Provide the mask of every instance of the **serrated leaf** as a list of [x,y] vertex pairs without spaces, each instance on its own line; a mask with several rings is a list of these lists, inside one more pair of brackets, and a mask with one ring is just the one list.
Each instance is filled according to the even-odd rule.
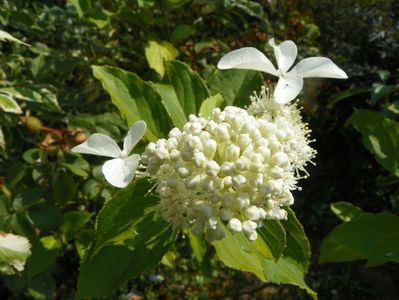
[[174,60],[179,55],[178,50],[170,43],[165,41],[161,41],[149,40],[145,48],[145,55],[148,63],[150,67],[154,70],[162,77],[164,76],[165,72],[165,67],[164,65],[166,61]]
[[146,195],[151,186],[146,179],[141,179],[124,189],[117,192],[106,204],[100,213],[97,221],[95,241],[87,251],[81,266],[78,281],[77,298],[92,297],[96,298],[103,297],[109,297],[116,288],[127,280],[137,276],[143,272],[156,266],[174,241],[172,231],[165,221],[159,216],[157,204],[159,200],[155,196]]
[[177,61],[170,61],[166,63],[166,71],[169,81],[173,87],[176,94],[178,100],[186,116],[193,114],[197,115],[202,102],[210,96],[208,89],[204,82],[197,72],[193,71],[189,66],[181,62]]
[[31,246],[28,239],[22,236],[11,234],[0,233],[0,272],[7,274],[13,274],[17,272],[23,271],[26,261],[31,254],[30,250]]
[[362,140],[364,145],[374,156],[378,163],[386,169],[394,174],[394,175],[399,177],[399,123],[389,119],[378,113],[368,110],[356,110],[350,118],[350,120],[357,131],[358,130],[362,135]]
[[22,110],[18,104],[13,98],[9,96],[4,94],[0,94],[0,107],[3,111],[11,113],[20,114],[22,113]]
[[286,207],[288,215],[287,220],[281,222],[286,232],[287,243],[284,252],[283,251],[284,256],[288,256],[292,258],[299,264],[303,267],[304,272],[306,273],[308,269],[310,261],[310,246],[309,242],[307,238],[303,227],[297,218],[295,214],[290,208]]
[[153,141],[164,136],[164,133],[168,131],[168,117],[164,118],[166,112],[160,104],[161,99],[156,90],[148,83],[139,78],[136,74],[114,67],[102,66],[92,66],[94,76],[102,83],[104,89],[110,94],[112,102],[116,105],[120,112],[127,122],[128,127],[138,120],[144,120],[147,125],[147,129],[145,136],[148,140]]
[[[263,281],[281,284],[292,284],[304,289],[314,298],[317,298],[316,293],[305,283],[304,278],[306,271],[303,266],[308,264],[308,262],[298,261],[297,258],[306,257],[309,253],[305,253],[292,255],[296,249],[289,251],[285,250],[282,256],[276,262],[271,256],[270,260],[261,253],[254,244],[247,240],[242,233],[234,235],[224,228],[226,237],[222,240],[213,242],[217,255],[222,262],[229,267],[239,270],[251,272],[256,275],[259,279]],[[287,235],[287,248],[290,245],[295,245],[298,239],[298,229],[293,230],[295,226],[291,224],[288,226],[293,233]],[[261,235],[257,237],[261,240]],[[295,220],[291,223],[296,224]],[[293,239],[297,240],[292,242]]]
[[260,72],[248,70],[217,70],[214,75],[210,78],[209,83],[210,90],[212,95],[215,95],[219,93],[222,95],[227,105],[233,105],[237,106],[242,107],[250,103],[250,97],[255,91],[259,92],[263,83],[262,77]]
[[350,203],[342,201],[338,202],[337,202],[330,204],[330,207],[334,214],[343,221],[348,222],[354,219],[360,215],[362,214],[362,210],[358,207]]
[[397,238],[399,234],[399,217],[386,212],[376,214],[368,213],[363,213],[352,221],[343,223],[334,228],[322,242],[319,263],[338,262],[344,262],[365,259],[369,260],[367,266],[375,266],[390,261],[399,262],[399,239]]
[[223,104],[224,100],[221,94],[216,94],[216,95],[209,97],[203,101],[200,107],[199,112],[199,116],[204,117],[202,118],[207,118],[211,117],[213,109],[219,107]]

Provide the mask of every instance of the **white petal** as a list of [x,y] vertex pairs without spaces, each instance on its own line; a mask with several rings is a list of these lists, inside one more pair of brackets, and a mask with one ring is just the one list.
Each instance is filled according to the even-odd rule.
[[324,57],[311,57],[302,60],[296,65],[292,71],[305,78],[310,77],[320,77],[335,78],[344,79],[348,78],[347,74],[328,58]]
[[146,130],[146,124],[144,121],[140,120],[140,121],[135,122],[129,130],[124,140],[124,142],[123,149],[126,154],[130,153],[137,143],[143,136]]
[[121,155],[121,151],[119,147],[114,140],[107,136],[103,134],[95,133],[88,138],[85,142],[71,149],[71,151],[79,153],[90,154],[111,157],[118,157]]
[[300,92],[302,88],[303,84],[303,78],[300,76],[295,74],[291,74],[291,72],[290,72],[281,77],[280,78],[275,88],[274,93],[274,98],[277,103],[284,104],[296,98],[296,97]]
[[217,67],[220,69],[247,69],[261,71],[277,76],[277,73],[275,68],[268,58],[261,52],[255,48],[250,47],[246,47],[240,49],[234,50],[228,53],[219,60]]
[[121,188],[125,187],[131,182],[134,177],[140,159],[140,155],[135,154],[126,158],[118,158],[106,161],[102,167],[102,171],[107,181],[112,185]]
[[283,42],[277,46],[275,45],[274,40],[275,39],[270,39],[269,43],[273,48],[275,54],[278,67],[283,73],[287,72],[289,69],[293,64],[297,56],[297,52],[298,52],[296,44],[293,41],[289,40]]

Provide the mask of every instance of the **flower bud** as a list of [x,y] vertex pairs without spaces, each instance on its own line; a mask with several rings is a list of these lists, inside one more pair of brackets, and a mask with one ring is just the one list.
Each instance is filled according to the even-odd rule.
[[242,224],[240,220],[236,218],[232,218],[234,219],[230,219],[230,221],[228,223],[227,228],[234,233],[236,233],[241,232],[243,228],[242,229]]

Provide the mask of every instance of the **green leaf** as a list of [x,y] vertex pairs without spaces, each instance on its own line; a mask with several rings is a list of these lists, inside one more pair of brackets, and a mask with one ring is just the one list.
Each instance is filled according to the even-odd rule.
[[369,93],[372,90],[368,87],[353,87],[341,92],[335,96],[329,101],[328,108],[331,109],[338,103],[343,100],[350,98],[356,95]]
[[60,227],[60,231],[64,236],[66,241],[69,241],[73,239],[79,232],[83,227],[86,224],[90,221],[93,215],[93,213],[91,213],[83,211],[74,211],[68,213],[63,216],[63,222]]
[[[314,298],[317,298],[316,293],[305,283],[304,278],[306,271],[303,266],[309,264],[296,259],[310,255],[307,253],[295,253],[297,249],[287,251],[286,249],[281,257],[276,261],[272,258],[268,258],[264,256],[262,251],[252,243],[246,239],[242,233],[234,235],[224,228],[226,236],[223,240],[213,242],[217,254],[220,260],[227,266],[238,270],[251,272],[257,276],[260,280],[280,284],[292,284],[304,289]],[[297,241],[292,242],[291,239],[303,240],[299,238],[298,229],[292,224],[288,226],[293,233],[287,235],[287,248],[296,244]],[[258,239],[263,239],[259,234]],[[291,223],[296,224],[295,220]]]
[[208,89],[199,74],[194,71],[187,65],[181,62],[177,61],[171,61],[166,63],[166,70],[167,76],[175,91],[178,100],[186,116],[193,114],[197,114],[201,105],[204,100],[210,96]]
[[145,48],[145,55],[148,63],[151,68],[156,71],[159,75],[163,77],[165,73],[165,69],[164,64],[167,61],[174,60],[179,55],[178,50],[170,43],[165,41],[161,41],[149,40]]
[[374,105],[382,98],[385,96],[389,95],[390,93],[394,91],[394,89],[392,86],[383,84],[384,83],[373,83],[372,87],[371,88],[371,103]]
[[10,87],[0,88],[0,92],[6,94],[11,97],[15,98],[19,100],[27,101],[42,105],[49,111],[61,112],[56,95],[49,90],[40,86],[34,86],[34,84],[31,88],[25,87],[16,88],[14,87]]
[[206,243],[204,239],[201,239],[189,232],[188,234],[189,242],[191,248],[193,253],[193,256],[200,265],[202,263],[206,253]]
[[280,222],[284,227],[286,231],[287,242],[286,247],[283,253],[284,256],[288,256],[294,259],[297,263],[301,265],[305,273],[307,272],[309,266],[310,260],[310,245],[305,233],[303,227],[297,218],[295,214],[289,207],[284,208],[287,210],[288,216],[287,220]]
[[276,260],[278,260],[280,256],[281,256],[286,245],[286,234],[284,228],[279,221],[271,220],[264,220],[261,228],[257,229],[257,233],[266,244],[272,256]]
[[348,222],[351,221],[357,217],[362,214],[362,210],[358,207],[348,202],[340,201],[341,202],[337,202],[330,204],[330,207],[334,214],[344,222]]
[[13,274],[21,271],[24,269],[27,258],[30,256],[31,252],[30,250],[31,246],[28,239],[22,236],[11,234],[6,234],[0,233],[0,272],[7,274]]
[[6,143],[3,131],[0,125],[0,156],[4,150],[5,153],[6,149]]
[[352,221],[343,223],[334,228],[322,242],[319,263],[338,262],[344,262],[365,259],[369,260],[367,266],[375,266],[390,261],[399,262],[399,217],[386,212],[376,214],[368,213],[363,213]]
[[261,261],[265,260],[263,256],[259,255],[257,251],[253,248],[251,244],[242,233],[236,234],[234,235],[224,227],[225,234],[225,238],[222,240],[217,240],[212,243],[215,248],[218,258],[227,266],[234,269],[250,272],[256,275],[259,279],[263,281],[267,281],[263,266]]
[[101,81],[104,89],[110,94],[112,101],[117,107],[122,115],[130,125],[139,120],[144,120],[147,124],[147,129],[145,136],[149,141],[154,141],[163,136],[165,132],[169,129],[164,117],[166,113],[160,104],[161,99],[156,90],[149,84],[145,82],[136,75],[118,68],[105,66],[92,66],[94,76]]
[[68,0],[69,3],[74,6],[80,18],[87,18],[87,20],[96,25],[100,29],[104,28],[110,24],[110,17],[112,13],[102,7],[100,1],[92,0]]
[[203,117],[204,118],[208,118],[212,116],[212,110],[217,107],[220,107],[224,101],[224,100],[221,94],[216,94],[216,95],[209,97],[203,101],[200,107],[199,112],[199,116]]
[[43,199],[44,190],[41,188],[34,187],[36,188],[32,188],[24,190],[17,194],[13,200],[13,207],[16,211],[20,211],[24,209],[28,208],[36,204],[40,203]]
[[65,204],[74,200],[77,191],[77,187],[75,182],[72,176],[67,173],[63,171],[61,171],[54,175],[52,182],[51,189],[53,200],[61,204]]
[[176,42],[182,40],[195,34],[195,29],[191,26],[187,24],[182,24],[178,26],[172,31],[171,40],[172,42]]
[[141,179],[124,189],[117,192],[105,205],[98,217],[95,240],[86,254],[80,269],[78,284],[77,298],[88,297],[98,298],[103,297],[109,297],[116,288],[127,280],[137,276],[143,272],[156,266],[161,260],[163,256],[174,241],[172,231],[165,221],[158,214],[158,199],[154,196],[146,195],[151,186],[146,179]]
[[46,202],[41,204],[33,206],[28,209],[28,216],[33,225],[38,228],[44,230],[50,230],[55,229],[61,224],[62,220],[62,216],[60,210],[51,203]]
[[214,75],[210,79],[209,83],[211,94],[214,95],[220,93],[223,97],[227,105],[233,105],[237,106],[242,107],[250,103],[250,97],[255,91],[259,92],[263,83],[262,77],[260,72],[248,70],[217,70]]
[[6,31],[0,30],[0,41],[5,41],[14,42],[22,44],[26,46],[30,46],[30,45],[14,37]]
[[386,169],[394,174],[394,175],[399,177],[399,123],[391,120],[382,115],[369,110],[356,110],[350,118],[350,120],[357,131],[358,130],[362,135],[362,140],[364,145],[374,156],[378,163]]
[[53,236],[46,236],[37,241],[33,244],[32,255],[28,260],[27,265],[27,274],[28,278],[32,278],[49,270],[53,265],[60,250],[61,246],[61,242]]
[[155,83],[154,86],[158,92],[161,97],[164,106],[167,112],[173,123],[173,125],[181,129],[187,121],[186,115],[172,86],[168,84],[163,84]]
[[23,112],[18,104],[13,98],[9,96],[4,94],[0,94],[0,107],[3,111],[16,114],[20,114]]
[[65,152],[64,155],[64,159],[66,159],[59,164],[73,173],[84,178],[85,178],[89,175],[90,167],[90,166],[87,161],[82,158],[79,154],[77,154],[70,152]]
[[56,291],[56,283],[54,279],[50,274],[46,273],[45,273],[30,279],[29,280],[27,286],[29,295],[34,299],[41,300],[53,299],[54,298],[54,294]]

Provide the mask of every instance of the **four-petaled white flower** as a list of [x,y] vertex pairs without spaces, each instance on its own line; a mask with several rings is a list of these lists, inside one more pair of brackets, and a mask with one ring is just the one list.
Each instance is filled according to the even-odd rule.
[[111,157],[114,159],[106,161],[102,167],[102,171],[107,181],[112,185],[121,188],[126,187],[133,179],[140,160],[140,155],[137,154],[129,155],[137,143],[144,135],[146,128],[146,123],[143,121],[138,121],[132,125],[124,139],[123,150],[121,150],[115,141],[106,135],[98,133],[93,134],[83,143],[71,149],[73,152]]
[[251,47],[247,47],[232,51],[222,57],[217,66],[220,69],[248,69],[266,72],[275,76],[280,77],[274,91],[274,100],[278,103],[283,104],[295,99],[300,92],[303,86],[303,78],[314,77],[322,77],[343,79],[347,78],[347,74],[328,58],[324,57],[311,57],[303,59],[294,67],[289,71],[293,64],[297,56],[297,47],[293,41],[288,40],[283,42],[278,46],[274,43],[274,39],[270,39],[269,44],[273,47],[278,67],[277,70],[267,57],[261,52],[255,48]]

